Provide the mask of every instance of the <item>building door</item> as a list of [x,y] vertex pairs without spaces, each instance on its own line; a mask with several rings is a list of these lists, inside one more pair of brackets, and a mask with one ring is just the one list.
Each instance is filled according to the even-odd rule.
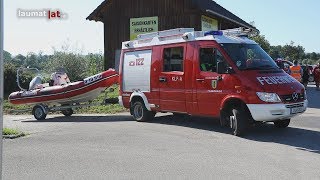
[[162,71],[159,76],[159,80],[160,102],[160,109],[164,111],[175,112],[186,112],[186,103],[184,69],[184,59],[185,55],[186,47],[185,45],[172,45],[170,46],[166,46],[162,51]]

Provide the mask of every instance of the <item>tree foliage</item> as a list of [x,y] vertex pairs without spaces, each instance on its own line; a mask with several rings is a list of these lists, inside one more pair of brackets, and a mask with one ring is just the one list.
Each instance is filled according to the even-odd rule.
[[266,39],[264,35],[255,35],[251,37],[251,39],[258,43],[264,51],[269,52],[270,50],[270,44],[268,40]]
[[[12,92],[20,90],[16,82],[16,73],[17,69],[15,65],[11,63],[5,63],[4,66],[4,91],[5,95],[7,95]],[[20,84],[23,88],[27,89],[29,85],[29,83],[32,79],[32,74],[28,73],[26,73],[22,76],[20,76]]]
[[289,58],[289,60],[297,60],[301,61],[302,60],[305,53],[305,49],[302,46],[298,45],[294,45],[294,42],[292,41],[291,40],[290,44],[286,44],[286,45],[282,47],[281,51],[283,56]]
[[320,60],[320,53],[313,52],[311,53],[306,53],[304,47],[300,45],[296,45],[293,41],[283,46],[279,45],[275,46],[270,45],[269,41],[266,39],[264,35],[253,35],[255,36],[250,36],[250,38],[258,43],[273,59],[279,59],[277,58],[285,59],[291,61],[298,60],[300,63],[305,64],[316,64],[318,60],[319,62]]
[[69,52],[63,52],[56,51],[53,55],[49,60],[47,65],[44,69],[48,72],[52,72],[64,70],[68,75],[70,80],[72,81],[81,80],[86,77],[88,68],[88,64],[86,61],[85,57],[79,54],[77,54]]

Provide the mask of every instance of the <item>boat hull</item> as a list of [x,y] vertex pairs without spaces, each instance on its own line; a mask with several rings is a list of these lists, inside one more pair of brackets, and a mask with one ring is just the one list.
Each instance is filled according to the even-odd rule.
[[40,89],[36,89],[28,91],[22,91],[14,92],[9,95],[9,102],[13,104],[70,104],[84,102],[91,100],[95,98],[103,91],[107,88],[118,82],[119,75],[112,69],[106,71],[84,79],[83,81],[74,82],[66,85],[45,87]]

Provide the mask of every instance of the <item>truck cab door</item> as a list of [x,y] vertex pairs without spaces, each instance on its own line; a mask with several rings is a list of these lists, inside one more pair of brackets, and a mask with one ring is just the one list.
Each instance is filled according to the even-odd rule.
[[219,50],[214,45],[200,46],[195,51],[194,55],[197,57],[198,61],[195,62],[195,71],[196,75],[194,80],[196,85],[196,95],[197,99],[198,111],[199,115],[214,116],[218,116],[220,111],[220,106],[223,99],[229,92],[230,86],[227,81],[229,74],[217,74],[217,62],[225,61],[227,63],[225,59]]
[[162,62],[162,72],[160,72],[158,82],[159,80],[160,104],[160,108],[162,111],[175,112],[186,112],[186,106],[185,83],[184,60],[185,59],[186,45],[173,45],[165,46],[162,50],[163,55]]

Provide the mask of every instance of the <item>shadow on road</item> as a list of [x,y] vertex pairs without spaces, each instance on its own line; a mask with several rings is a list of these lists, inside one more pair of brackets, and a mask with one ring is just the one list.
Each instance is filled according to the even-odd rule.
[[105,116],[78,116],[74,115],[69,117],[62,116],[50,118],[43,120],[25,120],[20,122],[27,123],[39,123],[56,122],[60,122],[58,123],[65,122],[76,122],[74,123],[80,122],[78,123],[85,122],[112,122],[129,121],[133,121],[132,117],[130,116],[124,116],[120,115],[112,116],[113,115]]
[[[261,124],[254,127],[250,128],[249,132],[242,138],[254,141],[265,142],[271,142],[291,146],[299,150],[301,150],[320,154],[320,132],[318,131],[309,130],[300,128],[290,127],[283,129],[274,128],[273,124],[265,123],[267,124]],[[221,127],[218,119],[199,117],[182,116],[164,115],[165,116],[156,117],[153,121],[147,122],[150,123],[177,126],[186,127],[203,130],[222,133],[231,135],[231,130],[227,127]],[[35,123],[58,122],[73,122],[77,123],[86,122],[112,122],[133,121],[132,117],[128,115],[119,115],[115,116],[109,115],[111,116],[86,116],[56,117],[40,121],[34,120],[26,120],[21,122],[26,123]]]
[[308,107],[312,108],[316,108],[320,109],[320,91],[317,91],[315,86],[308,86],[307,89],[307,95],[308,103]]
[[[292,127],[288,127],[284,129],[279,129],[274,127],[273,124],[265,123],[266,124],[261,124],[254,127],[250,128],[248,133],[243,138],[254,141],[265,142],[271,142],[291,146],[297,149],[320,154],[320,132],[316,131],[298,128]],[[221,127],[218,119],[205,118],[199,117],[178,117],[170,115],[166,116],[158,117],[153,121],[149,123],[154,123],[179,126],[187,127],[204,130],[218,132],[227,134],[231,134],[231,130],[227,127]]]

